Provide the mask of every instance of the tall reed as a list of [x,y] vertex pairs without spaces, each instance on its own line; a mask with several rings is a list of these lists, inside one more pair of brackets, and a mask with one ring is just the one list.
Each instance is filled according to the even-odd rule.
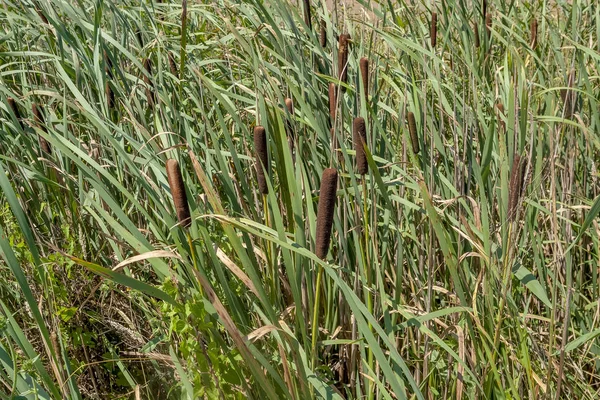
[[180,225],[187,228],[191,225],[191,216],[186,193],[185,186],[178,161],[174,159],[169,159],[166,163],[166,168],[168,181],[171,192],[176,210],[177,217]]

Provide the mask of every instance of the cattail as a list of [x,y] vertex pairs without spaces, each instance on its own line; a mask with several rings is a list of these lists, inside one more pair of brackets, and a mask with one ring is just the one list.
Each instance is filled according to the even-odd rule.
[[436,47],[437,39],[437,13],[433,11],[431,18],[430,35],[432,49]]
[[113,67],[112,62],[106,50],[105,49],[103,53],[105,65],[105,72],[108,77],[112,79],[113,77],[113,71],[112,73]]
[[410,136],[411,140],[412,147],[415,154],[418,154],[420,150],[419,143],[419,141],[417,133],[415,117],[413,112],[408,112],[407,116]]
[[499,125],[504,132],[506,127],[505,124],[505,123],[503,119],[504,113],[504,107],[503,103],[499,102],[496,105],[496,107],[498,111],[498,119]]
[[[338,77],[341,82],[345,84],[347,83],[347,79],[348,73],[347,74],[348,64],[348,49],[349,45],[350,35],[346,34],[342,34],[339,38],[338,61]],[[342,85],[342,91],[346,91],[345,85]]]
[[111,86],[109,81],[108,80],[105,84],[105,94],[107,103],[107,107],[110,109],[114,107],[115,99],[114,93]]
[[261,194],[268,194],[268,188],[265,173],[268,173],[268,161],[267,140],[265,128],[261,126],[256,126],[254,129],[254,144],[257,161],[256,162],[256,168],[259,190]]
[[187,197],[183,180],[178,161],[174,159],[169,159],[166,163],[167,177],[175,206],[178,220],[181,225],[185,227],[189,227],[191,223],[190,211],[188,206]]
[[358,174],[363,175],[368,172],[368,164],[365,151],[366,141],[366,126],[364,118],[360,117],[356,117],[353,122],[353,140],[356,154],[357,172]]
[[571,69],[569,73],[567,81],[567,85],[568,89],[561,89],[561,97],[564,103],[564,114],[565,118],[571,118],[575,110],[577,99],[577,93],[573,90],[570,89],[574,87],[576,78],[576,73],[575,69]]
[[487,16],[487,0],[483,0],[482,3],[482,14],[483,16]]
[[142,48],[144,47],[144,40],[143,42],[142,32],[140,30],[136,30],[135,34],[137,39],[141,49]]
[[479,34],[478,23],[476,22],[474,22],[473,32],[474,34],[475,43],[475,47],[478,48],[480,47],[480,39]]
[[490,37],[492,24],[492,17],[491,13],[487,13],[486,16],[486,33],[488,38]]
[[336,85],[333,83],[329,83],[328,93],[329,95],[329,108],[330,116],[332,120],[332,124],[334,120],[335,122],[337,106],[336,100],[337,102],[336,95]]
[[325,20],[321,20],[320,27],[320,43],[321,47],[325,48],[327,43],[327,35],[326,24]]
[[150,78],[152,75],[152,61],[148,58],[144,60],[144,66],[146,73],[143,79],[146,85],[146,95],[148,103],[152,106],[155,102],[155,94],[153,90],[153,83]]
[[361,75],[363,86],[363,92],[366,100],[368,100],[368,93],[369,83],[368,79],[369,75],[369,62],[368,58],[364,57],[362,57],[359,62],[359,64]]
[[333,168],[328,168],[323,171],[321,182],[317,215],[316,238],[316,255],[321,259],[325,259],[328,253],[334,216],[334,211],[336,200],[336,196],[338,176],[337,170]]
[[[45,132],[48,132],[45,123],[45,119],[40,106],[33,102],[32,107],[32,112],[34,116],[34,122],[39,128]],[[45,153],[50,154],[52,153],[50,144],[46,141],[43,137],[39,136],[39,143],[41,148]]]
[[177,65],[173,54],[170,50],[168,53],[168,60],[171,74],[175,76],[176,77],[178,77],[178,70]]
[[304,14],[305,22],[308,27],[309,30],[312,30],[311,16],[310,1],[311,0],[304,0]]
[[292,122],[292,118],[294,114],[294,107],[293,102],[291,98],[286,98],[285,101],[285,105],[287,110],[289,114],[286,125],[287,131],[288,139],[290,142],[290,146],[291,148],[294,140],[294,134]]
[[517,211],[517,207],[522,189],[523,172],[522,169],[521,158],[518,154],[514,154],[513,163],[511,171],[510,181],[509,186],[509,194],[508,217],[509,220],[513,220]]
[[19,123],[21,127],[22,128],[23,128],[23,124],[19,110],[14,98],[8,96],[7,100],[8,104],[10,107],[15,117]]
[[46,16],[43,14],[42,9],[37,6],[36,5],[35,10],[36,12],[44,24],[49,24],[49,22]]
[[537,19],[533,16],[530,26],[530,41],[532,49],[536,50],[535,49],[537,46],[537,42],[538,24]]

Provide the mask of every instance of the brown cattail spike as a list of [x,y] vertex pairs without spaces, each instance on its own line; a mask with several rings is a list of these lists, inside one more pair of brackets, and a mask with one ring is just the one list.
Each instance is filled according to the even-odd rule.
[[261,194],[268,194],[268,187],[265,174],[268,174],[268,159],[267,140],[265,128],[261,126],[256,126],[254,129],[254,142],[256,157],[256,167],[259,190]]
[[533,18],[530,25],[530,40],[531,48],[535,50],[537,46],[537,45],[538,23],[536,18],[534,16]]
[[311,0],[304,0],[304,14],[305,22],[308,27],[309,31],[312,30],[311,16],[310,1]]
[[369,84],[369,62],[368,58],[364,57],[362,57],[359,62],[359,64],[361,75],[363,86],[363,91],[365,98],[365,100],[368,100],[368,96],[369,90],[368,92]]
[[564,103],[564,118],[571,118],[574,114],[577,101],[577,92],[571,89],[575,86],[576,80],[576,73],[575,69],[571,69],[567,78],[567,85],[568,89],[561,89],[561,97]]
[[517,212],[517,208],[522,190],[522,184],[523,174],[522,170],[521,157],[517,154],[515,154],[513,160],[510,179],[509,188],[508,220],[513,220]]
[[478,23],[474,21],[473,34],[474,32],[475,47],[478,48],[480,47],[480,41]]
[[[32,112],[34,116],[34,123],[44,132],[48,132],[45,124],[45,119],[40,106],[33,102],[32,107]],[[52,153],[50,144],[46,141],[43,137],[39,136],[39,143],[41,148],[45,153],[50,154]]]
[[286,98],[285,101],[285,105],[289,115],[287,119],[286,127],[288,138],[290,149],[292,149],[295,138],[292,120],[293,122],[294,109],[293,100],[290,98]]
[[504,120],[503,121],[504,111],[504,107],[503,103],[499,102],[496,105],[496,107],[498,111],[498,121],[499,125],[504,132],[506,127]]
[[19,123],[21,127],[22,128],[23,128],[23,124],[19,110],[14,98],[8,96],[7,100],[8,104],[12,111],[15,117]]
[[[350,35],[346,34],[342,34],[339,38],[338,61],[338,78],[343,84],[347,84],[348,68],[348,55]],[[345,85],[342,85],[342,91],[345,91]]]
[[491,13],[487,13],[486,16],[486,33],[488,38],[490,37],[492,24],[492,17]]
[[187,201],[187,197],[183,180],[178,161],[174,159],[169,159],[166,163],[166,167],[169,186],[171,191],[176,210],[178,220],[181,225],[185,227],[190,227],[191,221],[189,206]]
[[168,54],[168,60],[171,74],[175,76],[176,77],[178,77],[178,71],[177,66],[173,53],[169,51]]
[[337,170],[332,168],[324,169],[321,181],[320,192],[317,215],[316,238],[316,249],[315,254],[321,259],[325,259],[328,254],[334,215],[334,210],[336,201],[336,197],[338,176]]
[[327,33],[326,24],[325,20],[321,20],[320,27],[320,43],[321,47],[325,48],[327,44]]
[[366,126],[364,118],[360,117],[356,117],[353,122],[353,139],[355,150],[356,155],[357,171],[358,174],[363,175],[368,172],[368,164],[365,150],[366,142]]
[[415,117],[413,112],[408,112],[407,116],[410,136],[413,152],[416,154],[418,154],[420,150],[419,141],[417,133]]
[[329,97],[329,111],[332,122],[332,124],[335,120],[336,116],[337,105],[336,100],[337,102],[336,95],[337,97],[336,89],[336,85],[333,83],[329,83],[328,93]]
[[431,18],[430,34],[431,44],[432,48],[435,48],[437,43],[437,13],[433,11]]
[[150,78],[152,75],[152,63],[150,59],[144,59],[144,68],[146,72],[143,79],[146,85],[146,95],[148,103],[152,105],[155,103],[155,96],[153,88],[153,83]]

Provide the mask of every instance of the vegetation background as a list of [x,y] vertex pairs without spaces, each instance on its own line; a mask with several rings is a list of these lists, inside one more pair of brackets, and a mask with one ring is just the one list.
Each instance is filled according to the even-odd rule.
[[0,397],[4,399],[145,398],[360,399],[597,399],[600,386],[599,234],[600,5],[593,1],[374,1],[349,8],[337,2],[262,0],[161,1],[157,0],[0,0]]

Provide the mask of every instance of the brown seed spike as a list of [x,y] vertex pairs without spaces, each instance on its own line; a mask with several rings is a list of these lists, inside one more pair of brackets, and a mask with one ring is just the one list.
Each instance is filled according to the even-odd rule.
[[364,118],[360,117],[356,117],[353,122],[353,140],[356,154],[357,172],[358,174],[363,175],[368,172],[368,164],[366,155],[365,151],[366,141],[366,126]]
[[518,154],[515,154],[513,160],[513,165],[512,165],[510,181],[509,186],[509,194],[508,217],[509,220],[513,220],[516,214],[521,191],[522,191],[522,179],[523,175],[522,171],[521,158]]
[[310,1],[311,0],[304,0],[304,14],[305,22],[308,27],[309,30],[312,30],[311,16]]
[[177,66],[173,53],[169,51],[168,54],[168,60],[171,74],[175,76],[176,77],[178,77],[178,71]]
[[369,62],[368,58],[364,57],[362,57],[359,62],[360,69],[363,86],[363,92],[366,100],[368,100],[369,76]]
[[115,99],[114,93],[111,87],[109,82],[107,81],[105,85],[105,94],[107,103],[107,107],[110,109],[114,107]]
[[338,174],[336,169],[332,168],[328,168],[323,171],[321,182],[317,215],[316,238],[315,244],[316,248],[315,254],[321,259],[325,259],[328,253],[331,237],[331,232],[333,223],[335,203],[336,203]]
[[[348,49],[349,45],[350,35],[346,34],[342,34],[339,38],[338,61],[338,77],[341,82],[345,84],[347,83],[348,71]],[[342,85],[341,89],[344,91],[346,90],[345,85]]]
[[14,115],[18,121],[21,127],[22,128],[23,128],[23,124],[19,110],[14,98],[8,96],[7,100],[8,104],[10,107]]
[[487,13],[486,16],[486,33],[488,38],[490,37],[492,24],[492,17],[491,13]]
[[187,197],[183,180],[178,161],[174,159],[169,159],[166,163],[166,167],[169,186],[171,191],[176,210],[178,221],[184,227],[189,227],[191,224],[191,220],[189,206],[187,201]]
[[480,41],[478,23],[476,22],[474,22],[474,28],[473,30],[475,43],[475,47],[478,48],[480,47]]
[[485,16],[487,15],[487,0],[483,0],[482,3],[482,15]]
[[286,98],[285,101],[285,105],[288,112],[290,114],[287,119],[287,123],[286,126],[288,138],[290,141],[290,145],[291,147],[294,140],[294,133],[292,121],[292,117],[294,114],[294,109],[293,100],[290,98]]
[[413,152],[416,154],[418,154],[420,150],[419,141],[417,133],[415,117],[413,112],[408,112],[408,115],[407,115],[409,130]]
[[431,44],[432,48],[435,48],[437,43],[437,13],[433,11],[431,18],[430,34]]
[[496,107],[498,111],[498,121],[499,125],[504,132],[506,127],[504,120],[503,121],[504,111],[504,107],[503,103],[499,102],[496,105]]
[[[32,112],[34,116],[34,122],[42,131],[47,132],[47,128],[45,124],[45,119],[40,106],[33,102],[32,107]],[[39,136],[39,143],[41,148],[44,152],[48,154],[52,154],[51,147],[50,145],[43,137]]]
[[150,59],[149,58],[144,60],[144,67],[146,71],[147,74],[145,74],[143,79],[146,84],[146,95],[148,103],[152,105],[155,103],[155,95],[153,89],[152,91],[153,85],[153,83],[150,78],[152,75],[152,63]]
[[333,83],[329,83],[328,93],[329,95],[329,111],[332,122],[332,124],[335,120],[336,116],[337,105],[336,101],[336,85]]
[[576,79],[576,73],[575,69],[571,69],[568,76],[567,81],[567,86],[569,89],[561,89],[561,97],[564,103],[564,117],[570,119],[575,111],[575,107],[577,102],[577,94],[574,90],[570,90],[574,87]]
[[533,18],[530,25],[530,38],[531,48],[535,50],[537,46],[537,45],[538,23],[536,18],[534,16]]
[[320,43],[321,47],[325,48],[327,44],[327,33],[326,24],[324,20],[321,20],[320,27]]
[[267,140],[265,128],[261,126],[256,126],[254,129],[254,144],[257,161],[256,162],[256,168],[259,190],[261,194],[268,194],[268,187],[265,174],[266,172],[268,175],[268,159]]

